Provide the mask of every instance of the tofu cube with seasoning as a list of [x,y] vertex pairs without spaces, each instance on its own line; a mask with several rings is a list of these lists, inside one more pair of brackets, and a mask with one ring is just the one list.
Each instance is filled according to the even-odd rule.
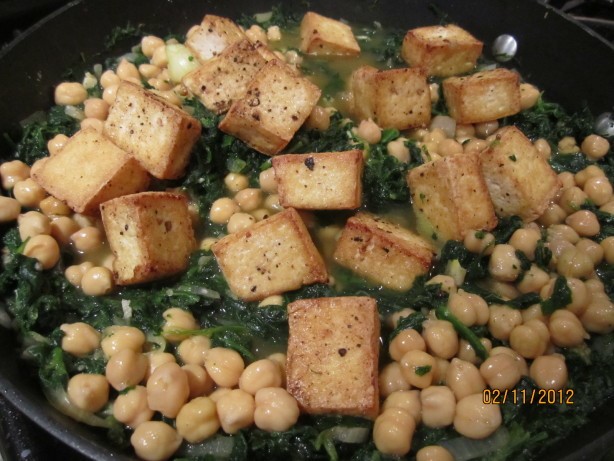
[[212,15],[205,15],[199,27],[187,37],[185,45],[190,48],[200,61],[204,62],[218,55],[229,46],[247,37],[238,25],[229,18]]
[[192,94],[198,97],[205,107],[218,114],[226,112],[234,101],[244,96],[250,82],[255,75],[267,62],[246,38],[229,46],[217,56],[205,62],[198,68],[184,76],[182,82]]
[[300,209],[325,210],[355,209],[361,205],[362,193],[363,150],[352,150],[350,151],[307,154],[287,154],[274,157],[272,161],[278,186],[280,204],[284,207],[292,207]]
[[214,244],[212,250],[232,292],[244,301],[259,301],[269,296],[297,289],[304,285],[329,281],[326,267],[308,232],[306,227],[297,211],[291,207],[281,212],[261,221],[242,231],[228,235]]
[[307,12],[302,19],[300,27],[300,50],[304,53],[321,56],[321,55],[348,56],[358,56],[361,51],[350,26],[344,23],[318,14],[313,12]]
[[364,212],[360,212],[356,215],[348,219],[335,248],[334,258],[337,263],[353,271],[371,282],[393,290],[404,291],[411,288],[416,277],[428,273],[435,250],[426,240],[410,231],[386,220]]
[[467,76],[446,78],[443,82],[443,92],[449,115],[461,124],[488,122],[518,113],[521,109],[520,102],[520,94],[519,77],[516,72],[502,68],[478,72]]
[[87,214],[97,214],[101,203],[120,196],[143,191],[148,187],[150,176],[136,160],[114,144],[101,133],[92,128],[86,128],[74,134],[57,154],[40,160],[33,165],[31,172],[32,178],[51,195],[64,202],[75,212]]
[[437,240],[462,240],[468,231],[477,229],[492,230],[497,224],[497,220],[492,202],[482,172],[481,163],[478,154],[459,154],[439,158],[410,170],[407,175],[407,180],[411,193],[412,203],[415,211],[427,220],[434,230]]
[[201,133],[201,123],[181,109],[167,102],[150,92],[135,84],[123,81],[119,86],[115,100],[111,106],[104,127],[104,134],[121,148],[137,159],[150,174],[159,179],[175,179],[182,176],[189,160],[191,150]]
[[557,195],[561,187],[560,180],[548,163],[538,152],[531,141],[517,128],[513,126],[507,126],[497,131],[488,148],[480,153],[483,174],[496,212],[499,216],[510,216],[517,215],[527,222],[535,220],[544,212],[548,205]]
[[132,285],[156,280],[179,273],[187,268],[190,254],[195,248],[195,241],[191,218],[188,209],[188,200],[184,195],[162,192],[143,192],[113,199],[101,204],[100,208],[104,227],[110,248],[114,255],[113,271],[115,280],[118,285]]
[[366,68],[362,67],[353,72],[350,81],[350,86],[353,91],[353,95],[351,111],[353,116],[359,120],[371,118],[382,128],[395,128],[400,130],[427,125],[431,118],[431,105],[430,92],[425,71],[419,68],[412,68],[394,69],[374,72],[372,67],[367,66]]
[[249,86],[246,95],[233,103],[230,109],[219,125],[219,129],[224,132],[240,139],[256,150],[267,155],[276,155],[288,144],[296,132],[308,117],[320,98],[321,90],[306,78],[294,75],[287,65],[277,60],[271,60],[256,75]]
[[287,355],[287,390],[295,397],[303,411],[309,414],[328,414],[347,415],[374,419],[379,412],[378,366],[380,323],[375,299],[368,297],[333,297],[297,300],[288,305],[289,337]]
[[411,66],[424,68],[429,76],[447,77],[468,72],[475,68],[477,60],[482,53],[483,43],[477,39],[465,30],[453,24],[422,27],[410,30],[405,35],[402,46],[401,53],[402,58]]

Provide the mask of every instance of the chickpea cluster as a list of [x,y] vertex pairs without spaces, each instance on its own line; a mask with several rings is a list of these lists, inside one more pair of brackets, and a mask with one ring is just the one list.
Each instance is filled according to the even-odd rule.
[[[71,403],[81,410],[94,413],[109,408],[116,419],[132,431],[131,443],[137,455],[144,460],[164,460],[172,456],[182,442],[199,443],[222,431],[230,435],[253,425],[265,431],[285,431],[295,424],[299,416],[298,402],[285,390],[285,354],[277,353],[247,364],[239,353],[231,349],[212,346],[209,337],[183,333],[201,328],[192,313],[174,306],[163,313],[162,336],[172,345],[171,352],[150,349],[144,333],[133,326],[115,325],[100,332],[83,322],[62,325],[63,336],[61,346],[66,353],[79,357],[86,357],[100,350],[106,359],[105,375],[82,373],[71,376],[66,392]],[[174,420],[174,426],[159,420],[161,416]]]

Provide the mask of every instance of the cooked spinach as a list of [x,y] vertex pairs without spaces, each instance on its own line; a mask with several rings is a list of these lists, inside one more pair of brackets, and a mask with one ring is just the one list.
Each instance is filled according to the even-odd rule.
[[552,314],[555,310],[563,308],[572,302],[572,293],[567,283],[566,277],[558,276],[555,281],[551,297],[541,302],[541,309],[545,316]]

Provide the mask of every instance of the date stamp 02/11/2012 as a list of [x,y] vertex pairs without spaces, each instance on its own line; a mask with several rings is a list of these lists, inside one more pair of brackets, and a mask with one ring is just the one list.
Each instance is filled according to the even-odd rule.
[[510,389],[512,390],[486,389],[483,392],[483,404],[504,404],[508,403],[515,404],[554,405],[556,404],[574,405],[574,389],[540,389]]

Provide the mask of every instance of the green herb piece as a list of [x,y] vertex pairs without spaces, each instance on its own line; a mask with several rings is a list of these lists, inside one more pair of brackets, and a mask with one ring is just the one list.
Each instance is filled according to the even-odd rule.
[[428,365],[424,366],[419,366],[415,368],[415,371],[414,371],[417,376],[423,376],[430,372],[432,368],[432,366]]
[[461,338],[465,339],[473,349],[478,357],[485,361],[488,357],[488,352],[476,334],[468,327],[461,322],[457,317],[452,314],[447,305],[443,303],[439,303],[435,308],[435,312],[438,319],[449,321],[453,326]]
[[555,281],[551,297],[541,302],[541,309],[544,315],[551,315],[555,310],[563,308],[572,302],[572,293],[567,283],[566,277],[558,276]]

